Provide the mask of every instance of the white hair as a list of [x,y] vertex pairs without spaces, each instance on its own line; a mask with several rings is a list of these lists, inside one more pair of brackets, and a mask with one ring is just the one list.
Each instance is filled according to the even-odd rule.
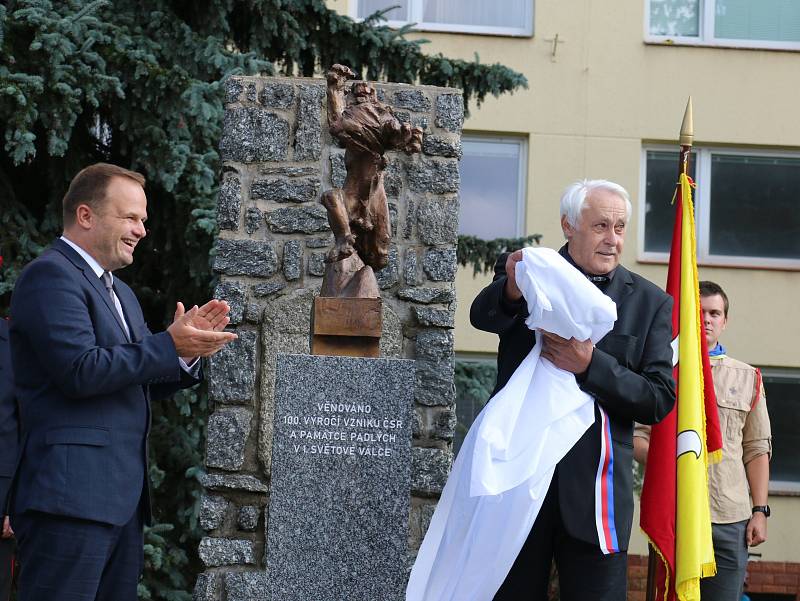
[[573,183],[564,191],[560,201],[560,214],[562,218],[566,216],[567,221],[573,228],[577,228],[579,223],[581,214],[585,206],[587,197],[594,191],[600,189],[615,194],[624,200],[626,204],[626,221],[629,221],[632,213],[632,207],[629,195],[625,188],[618,184],[607,180],[584,180]]

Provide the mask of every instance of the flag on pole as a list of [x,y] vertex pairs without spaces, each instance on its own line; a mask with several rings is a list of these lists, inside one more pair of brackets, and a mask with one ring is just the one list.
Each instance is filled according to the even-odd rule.
[[692,199],[692,181],[682,171],[676,194],[676,213],[669,264],[667,291],[673,298],[673,365],[677,391],[676,406],[663,421],[652,428],[641,502],[641,526],[661,560],[656,576],[656,598],[668,601],[695,601],[700,599],[699,578],[715,575],[716,571],[712,541],[708,488],[707,464],[720,458],[722,444],[712,378],[701,317],[697,273],[695,229]]

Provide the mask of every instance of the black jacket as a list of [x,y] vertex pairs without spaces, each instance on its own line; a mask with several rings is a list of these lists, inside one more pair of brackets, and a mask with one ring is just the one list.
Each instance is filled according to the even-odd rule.
[[0,521],[7,512],[7,498],[16,463],[18,448],[18,413],[14,391],[8,331],[8,325],[5,319],[0,318]]
[[[658,423],[674,406],[675,396],[672,372],[671,326],[672,298],[658,287],[620,265],[604,291],[617,305],[618,318],[611,332],[597,343],[587,372],[576,378],[581,389],[596,398],[595,422],[557,466],[560,506],[564,526],[572,537],[605,547],[599,536],[605,535],[605,546],[612,551],[628,549],[633,512],[632,469],[632,433],[634,421],[646,424]],[[504,254],[496,261],[494,281],[476,297],[471,308],[471,322],[474,327],[499,335],[497,384],[492,396],[500,390],[534,346],[535,334],[524,325],[527,312],[524,304],[517,310],[503,299],[506,276],[505,265],[508,254]],[[605,420],[612,444],[607,455],[610,465],[601,465],[602,433]],[[601,476],[613,481],[613,488],[606,491],[603,505],[600,483]]]

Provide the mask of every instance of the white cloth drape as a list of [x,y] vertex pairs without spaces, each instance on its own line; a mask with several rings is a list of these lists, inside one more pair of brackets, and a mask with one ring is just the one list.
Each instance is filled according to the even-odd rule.
[[[529,533],[549,487],[555,467],[594,421],[594,400],[580,390],[573,374],[562,370],[541,357],[541,337],[537,335],[537,343],[506,384],[489,402],[471,427],[461,448],[413,567],[406,593],[406,601],[490,601],[506,577]],[[527,248],[517,266],[516,277],[529,309],[527,327],[552,332],[563,337],[596,342],[611,330],[616,319],[616,305],[556,252],[545,248]]]

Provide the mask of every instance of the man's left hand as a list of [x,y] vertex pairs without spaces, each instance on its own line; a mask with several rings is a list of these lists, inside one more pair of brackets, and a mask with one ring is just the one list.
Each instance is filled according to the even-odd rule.
[[228,302],[212,299],[200,308],[194,317],[191,325],[198,329],[209,331],[223,331],[230,321],[229,315],[230,309]]
[[767,537],[767,517],[761,512],[756,512],[751,516],[746,529],[746,535],[747,545],[750,547],[754,547],[766,541]]
[[540,330],[538,334],[542,335],[543,345],[541,356],[547,359],[557,367],[566,371],[576,374],[583,374],[590,365],[594,346],[590,340],[579,341],[574,338],[566,339],[552,333]]
[[[200,330],[209,331],[223,331],[230,321],[229,315],[230,307],[226,301],[222,301],[213,299],[200,307],[192,319],[190,325]],[[192,364],[198,357],[181,357],[187,365]]]

